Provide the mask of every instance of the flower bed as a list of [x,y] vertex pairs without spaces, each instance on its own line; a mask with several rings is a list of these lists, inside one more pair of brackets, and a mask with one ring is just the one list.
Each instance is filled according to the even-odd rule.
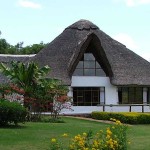
[[[62,142],[55,138],[53,138],[51,139],[51,143],[50,150],[126,150],[127,148],[127,143],[126,134],[127,126],[123,124],[118,120],[112,119],[115,123],[106,129],[106,131],[100,130],[95,134],[92,133],[92,131],[87,132],[89,133],[84,132],[75,136],[68,141],[68,145],[64,145]],[[69,139],[65,137],[67,137],[70,136],[66,133],[65,132],[62,136],[67,140]]]

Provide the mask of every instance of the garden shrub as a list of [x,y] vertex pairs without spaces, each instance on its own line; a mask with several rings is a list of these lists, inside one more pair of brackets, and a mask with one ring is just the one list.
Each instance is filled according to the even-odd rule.
[[97,111],[93,112],[92,113],[91,115],[93,119],[104,120],[110,120],[110,118],[114,118],[119,120],[124,123],[133,124],[150,124],[150,114],[146,113],[129,112],[119,112],[121,113],[117,112],[119,113],[115,112],[97,112],[99,111],[95,112]]
[[[127,137],[126,133],[127,129],[127,126],[123,124],[118,120],[114,119],[111,120],[115,122],[115,123],[111,125],[105,130],[100,130],[94,134],[93,133],[92,131],[87,132],[89,133],[84,132],[73,137],[73,138],[68,136],[70,135],[68,133],[64,133],[62,136],[63,140],[62,138],[60,142],[60,139],[53,137],[51,140],[50,150],[127,150]],[[66,137],[67,144],[64,144],[63,141],[65,140]]]
[[33,114],[29,113],[30,116],[29,117],[27,116],[28,117],[27,120],[28,121],[35,122],[39,122],[52,123],[65,123],[65,121],[60,117],[56,119],[51,118],[49,115],[40,115],[39,117],[39,114]]
[[102,113],[96,112],[92,112],[92,115],[91,115],[93,119],[104,120],[109,120],[110,118],[109,114],[106,112],[100,112]]
[[137,118],[139,124],[150,124],[150,114],[140,114]]
[[13,124],[17,125],[19,123],[24,123],[26,119],[27,114],[27,110],[22,106],[19,103],[15,102],[11,102],[7,100],[3,99],[0,99],[0,126],[3,126],[8,125],[13,123]]

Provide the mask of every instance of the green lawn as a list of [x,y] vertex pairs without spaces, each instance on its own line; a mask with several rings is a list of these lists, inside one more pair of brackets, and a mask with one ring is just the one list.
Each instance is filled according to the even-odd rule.
[[[51,123],[53,124],[47,123],[27,123],[18,128],[13,128],[15,127],[9,128],[0,128],[0,150],[48,150],[50,143],[50,139],[54,137],[57,138],[64,133],[67,133],[72,137],[78,133],[87,132],[91,130],[94,132],[104,129],[110,125],[107,124],[84,120],[69,118],[64,118],[64,119],[66,123]],[[129,146],[129,150],[149,150],[150,148],[150,125],[136,125],[134,126],[130,126],[128,130],[128,137],[131,142],[131,145]]]

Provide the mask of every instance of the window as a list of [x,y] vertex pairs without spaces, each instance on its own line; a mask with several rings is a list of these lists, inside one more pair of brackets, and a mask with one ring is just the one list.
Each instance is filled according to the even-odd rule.
[[[73,102],[75,106],[98,106],[96,105],[100,104],[100,89],[102,88],[96,87],[74,87],[73,90]],[[102,89],[104,89],[103,86]]]
[[100,65],[96,60],[92,53],[85,53],[81,60],[79,62],[73,74],[75,76],[106,76],[105,72],[103,70]]
[[122,103],[123,103],[127,104],[128,102],[128,88],[122,88]]
[[143,88],[141,87],[120,87],[119,89],[118,87],[118,91],[119,103],[124,104],[138,104],[143,103]]
[[150,104],[150,88],[149,86],[147,93],[147,103]]

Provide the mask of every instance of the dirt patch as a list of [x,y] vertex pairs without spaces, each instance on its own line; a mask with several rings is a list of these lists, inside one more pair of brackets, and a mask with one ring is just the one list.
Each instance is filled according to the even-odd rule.
[[90,118],[85,117],[73,116],[64,116],[66,117],[75,118],[79,119],[92,121],[104,123],[110,124],[114,124],[114,122],[105,120],[98,120]]

